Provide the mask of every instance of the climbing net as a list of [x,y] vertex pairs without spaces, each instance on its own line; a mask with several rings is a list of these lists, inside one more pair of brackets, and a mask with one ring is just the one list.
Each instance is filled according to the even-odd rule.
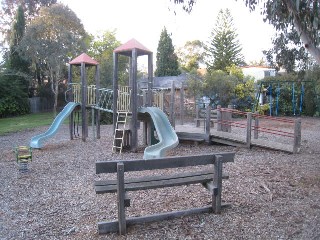
[[112,112],[113,106],[113,91],[114,90],[105,88],[101,88],[99,89],[98,90],[98,95],[99,93],[98,101],[95,105],[94,108],[105,111]]
[[[113,106],[113,90],[111,89],[105,88],[101,88],[97,89],[95,85],[89,85],[87,88],[87,100],[86,104],[91,107],[100,110],[105,111],[112,112]],[[77,83],[71,83],[69,88],[66,92],[66,100],[71,91],[73,102],[81,103],[81,84]],[[98,94],[98,97],[95,96]]]

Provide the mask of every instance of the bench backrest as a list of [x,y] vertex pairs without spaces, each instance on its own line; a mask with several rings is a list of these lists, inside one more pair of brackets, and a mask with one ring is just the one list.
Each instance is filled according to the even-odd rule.
[[126,160],[104,161],[96,162],[96,174],[105,173],[117,173],[117,163],[124,163],[124,172],[137,171],[141,171],[159,169],[173,168],[194,166],[212,164],[214,164],[217,156],[221,156],[222,162],[233,162],[235,154],[234,152],[224,152],[220,153],[215,153],[202,155],[198,155],[177,157],[172,157],[153,159],[149,159],[145,160],[141,159],[135,160]]

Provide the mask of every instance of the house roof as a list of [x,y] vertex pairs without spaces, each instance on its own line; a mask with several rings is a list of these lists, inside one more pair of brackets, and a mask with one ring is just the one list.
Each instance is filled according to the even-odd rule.
[[[172,84],[173,81],[175,85],[175,88],[179,88],[178,89],[182,88],[183,84],[187,81],[188,77],[186,74],[182,74],[178,76],[171,76],[157,77],[153,77],[153,88],[154,88],[164,89],[171,88]],[[143,79],[138,80],[138,88],[141,89],[147,89],[148,85],[148,80],[147,78],[143,78]]]
[[139,42],[135,39],[133,38],[124,44],[115,49],[114,52],[117,53],[128,56],[131,56],[132,52],[133,49],[137,49],[137,52],[138,56],[145,55],[152,53],[149,49],[144,46]]
[[74,65],[81,65],[81,63],[85,63],[87,65],[99,65],[99,63],[95,60],[93,59],[85,53],[82,53],[82,54],[70,61],[69,64]]
[[268,66],[262,66],[258,65],[260,66],[244,66],[240,68],[245,69],[272,69],[270,70],[275,69]]

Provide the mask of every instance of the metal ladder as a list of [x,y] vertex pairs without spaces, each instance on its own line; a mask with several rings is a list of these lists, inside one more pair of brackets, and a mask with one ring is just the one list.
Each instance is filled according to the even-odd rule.
[[124,141],[126,128],[129,112],[118,112],[117,115],[117,119],[116,126],[114,134],[114,139],[113,144],[112,151],[115,152],[118,150],[120,153],[121,154],[124,144]]

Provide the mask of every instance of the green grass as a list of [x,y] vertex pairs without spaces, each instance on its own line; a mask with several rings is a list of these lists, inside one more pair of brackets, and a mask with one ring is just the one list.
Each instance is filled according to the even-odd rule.
[[53,113],[51,112],[49,113],[44,113],[30,114],[17,117],[7,118],[1,118],[0,121],[0,135],[4,135],[10,133],[19,131],[27,129],[35,128],[35,127],[51,125],[54,119]]

